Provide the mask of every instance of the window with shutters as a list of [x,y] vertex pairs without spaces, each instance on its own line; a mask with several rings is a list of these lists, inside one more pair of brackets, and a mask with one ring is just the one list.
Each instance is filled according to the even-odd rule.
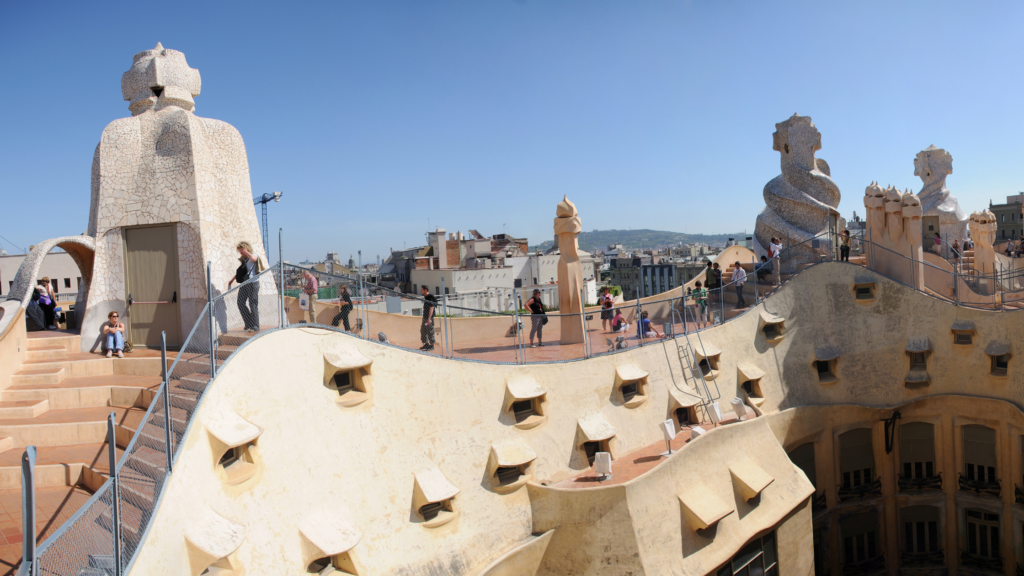
[[899,429],[901,470],[898,483],[900,491],[935,489],[941,489],[941,478],[937,472],[935,462],[934,427],[931,423],[917,422],[902,424]]
[[939,508],[932,506],[912,506],[904,508],[900,511],[903,530],[902,535],[902,543],[901,566],[943,565],[944,558],[940,548],[939,529]]
[[996,446],[995,429],[980,425],[965,425],[963,429],[964,472],[960,477],[960,489],[997,496],[999,492],[999,485],[997,475]]
[[872,301],[875,297],[875,283],[865,283],[863,284],[856,284],[854,288],[855,299],[859,301]]
[[869,427],[849,431],[839,436],[841,473],[841,484],[838,494],[840,501],[870,495],[879,495],[881,488],[880,481],[875,477],[872,436],[872,431]]
[[966,529],[964,535],[965,539],[961,561],[962,567],[978,568],[990,570],[1001,570],[1000,550],[1000,515],[983,510],[973,509],[964,510]]
[[969,345],[973,344],[973,331],[961,330],[954,330],[954,344],[959,345]]
[[874,510],[851,516],[840,521],[840,531],[842,542],[842,555],[841,559],[844,567],[844,573],[862,573],[884,567],[884,559],[881,555],[877,512]]
[[926,370],[927,366],[926,362],[927,358],[927,352],[911,352],[910,355],[910,370]]

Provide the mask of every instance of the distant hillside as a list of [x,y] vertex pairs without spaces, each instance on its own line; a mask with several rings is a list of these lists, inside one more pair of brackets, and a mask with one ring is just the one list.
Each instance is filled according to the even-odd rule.
[[[578,238],[580,248],[589,252],[606,249],[609,244],[621,244],[626,249],[634,250],[700,242],[712,245],[724,245],[729,238],[741,239],[745,237],[744,233],[702,234],[693,234],[643,229],[638,230],[597,230],[581,233]],[[531,250],[548,250],[554,242],[548,240],[536,246],[531,246]]]

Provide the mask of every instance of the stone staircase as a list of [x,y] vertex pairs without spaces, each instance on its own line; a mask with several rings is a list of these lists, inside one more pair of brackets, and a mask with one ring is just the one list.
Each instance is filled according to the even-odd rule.
[[28,334],[27,360],[12,377],[10,387],[0,392],[0,490],[20,490],[20,459],[24,446],[37,446],[36,486],[42,488],[54,486],[78,486],[95,491],[108,475],[107,416],[113,411],[116,422],[116,447],[119,452],[131,441],[160,383],[161,375],[159,351],[137,350],[121,359],[80,352],[80,336],[69,331],[49,331]]

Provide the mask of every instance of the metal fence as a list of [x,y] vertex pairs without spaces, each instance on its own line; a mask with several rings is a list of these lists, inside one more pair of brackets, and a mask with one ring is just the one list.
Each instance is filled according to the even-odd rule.
[[[707,369],[702,330],[742,314],[779,288],[787,278],[810,266],[838,258],[836,237],[826,233],[784,248],[771,262],[751,262],[743,282],[732,281],[708,291],[703,288],[678,297],[643,301],[573,315],[550,309],[544,314],[528,313],[529,294],[514,293],[514,310],[503,313],[448,305],[447,295],[409,295],[365,282],[360,279],[281,264],[218,296],[208,293],[208,301],[169,370],[165,360],[163,381],[119,462],[112,462],[110,479],[74,515],[35,550],[26,542],[26,556],[19,574],[75,576],[121,575],[129,572],[149,529],[180,448],[211,379],[239,346],[258,332],[299,324],[312,325],[420,353],[457,360],[507,364],[563,362],[617,353],[635,347],[671,341],[698,383],[699,403],[707,410],[721,397],[712,371]],[[856,234],[850,239],[851,255],[871,258],[873,254],[891,253],[891,261],[915,270],[910,274],[927,273],[924,293],[964,306],[1005,310],[1007,302],[1024,301],[1020,268],[1004,267],[986,275],[951,264],[948,268],[900,255]],[[990,290],[991,302],[963,296]],[[110,421],[109,445],[116,445],[115,425]],[[947,295],[931,286],[945,283],[953,290]],[[34,540],[34,527],[24,534]]]

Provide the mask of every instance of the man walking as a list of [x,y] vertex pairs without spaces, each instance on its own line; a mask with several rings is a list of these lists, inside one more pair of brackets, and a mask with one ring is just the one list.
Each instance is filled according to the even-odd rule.
[[345,331],[349,332],[351,331],[349,315],[353,308],[353,303],[346,284],[341,284],[340,288],[339,299],[340,310],[331,323],[335,326],[339,326],[339,320],[343,323]]
[[435,343],[434,325],[433,322],[437,300],[435,296],[431,294],[428,287],[425,285],[421,287],[421,293],[424,300],[423,304],[421,332],[421,341],[423,345],[420,349],[426,351],[433,350]]
[[318,279],[308,270],[303,272],[306,282],[303,291],[307,296],[308,303],[309,321],[311,323],[316,323],[316,317],[315,306],[318,294]]
[[740,261],[735,262],[735,266],[732,278],[735,286],[737,297],[736,309],[745,308],[747,307],[743,293],[743,289],[747,274],[741,266]]

